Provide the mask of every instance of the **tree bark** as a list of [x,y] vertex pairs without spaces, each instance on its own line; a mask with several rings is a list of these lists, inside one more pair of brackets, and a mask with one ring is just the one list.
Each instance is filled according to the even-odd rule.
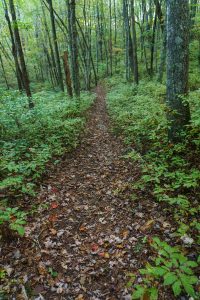
[[8,9],[7,4],[5,0],[3,0],[5,14],[5,18],[7,22],[10,35],[12,47],[11,51],[13,56],[15,65],[16,75],[18,86],[19,91],[22,91],[23,89],[23,85],[22,74],[19,63],[18,58],[17,49],[14,37],[14,33],[13,33],[11,21],[8,13]]
[[76,7],[75,0],[67,0],[68,16],[69,37],[69,42],[71,59],[72,75],[73,86],[76,97],[80,97],[80,82],[79,73],[78,54],[77,36],[76,19]]
[[55,25],[55,21],[53,7],[52,0],[48,0],[50,14],[52,29],[52,33],[54,45],[56,58],[57,67],[58,73],[59,85],[61,90],[64,91],[63,77],[62,74],[60,59],[58,46],[57,37],[56,29]]
[[68,55],[67,51],[64,51],[63,58],[64,67],[66,79],[66,83],[68,94],[71,97],[73,97],[73,92],[71,80],[70,70],[68,62]]
[[15,9],[14,2],[13,0],[9,0],[10,11],[11,13],[14,30],[15,41],[17,49],[17,52],[19,56],[19,61],[20,61],[23,83],[28,99],[29,104],[29,108],[32,109],[34,106],[34,104],[32,100],[32,94],[31,94],[29,78],[28,73],[26,66],[23,50],[20,36],[18,26]]
[[139,82],[139,78],[138,65],[137,48],[137,39],[136,35],[135,20],[134,2],[134,1],[135,0],[131,0],[131,12],[132,28],[132,35],[133,59],[134,78],[135,83],[138,84]]
[[189,104],[185,101],[183,101],[183,97],[187,95],[188,91],[188,76],[189,54],[189,7],[188,0],[182,0],[181,5],[179,0],[167,0],[167,103],[169,107],[168,118],[170,122],[169,136],[169,140],[176,143],[182,141],[182,133],[185,127],[190,121],[190,113]]
[[4,65],[3,60],[0,52],[0,62],[2,70],[3,75],[6,85],[7,89],[9,89],[9,86],[6,74]]
[[193,28],[195,24],[195,18],[197,10],[197,8],[198,0],[191,0],[191,3],[190,7],[191,5],[190,12],[190,24],[191,28]]

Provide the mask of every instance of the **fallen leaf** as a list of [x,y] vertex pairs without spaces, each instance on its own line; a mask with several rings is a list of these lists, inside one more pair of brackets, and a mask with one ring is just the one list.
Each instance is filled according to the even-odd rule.
[[38,267],[38,271],[40,275],[46,275],[48,273],[46,268],[44,264],[41,262],[40,262]]
[[96,244],[93,244],[91,248],[92,252],[97,252],[99,248],[100,247]]
[[59,206],[58,203],[54,202],[51,203],[51,208],[54,209],[55,209]]
[[75,300],[84,300],[84,296],[81,294],[79,294],[78,297],[75,298]]
[[129,234],[129,230],[125,230],[125,232],[124,230],[122,234],[124,239],[126,239],[127,238]]
[[172,226],[167,222],[165,222],[162,224],[163,228],[170,228]]
[[81,285],[84,285],[86,280],[86,276],[85,275],[81,275],[80,282]]
[[14,269],[9,266],[5,266],[3,267],[6,272],[7,272],[8,276],[10,276],[14,270]]
[[63,288],[62,287],[58,287],[56,291],[57,294],[62,294],[63,292]]
[[57,193],[58,191],[59,190],[55,187],[51,187],[51,192],[53,193]]
[[51,228],[50,231],[52,235],[56,235],[57,234],[57,230],[56,230],[53,228]]
[[155,220],[151,220],[153,219],[149,220],[139,229],[143,232],[144,232],[148,230],[152,227],[155,222]]
[[110,257],[109,253],[107,252],[103,252],[99,253],[99,255],[100,257],[109,259]]
[[104,257],[108,259],[109,257],[110,259],[110,256],[108,252],[107,251],[104,255]]
[[83,232],[87,231],[87,228],[86,227],[82,225],[79,229],[79,231]]
[[119,249],[123,249],[124,247],[124,245],[122,244],[118,244],[117,247]]
[[53,222],[57,221],[58,217],[57,215],[50,215],[49,217],[49,221]]

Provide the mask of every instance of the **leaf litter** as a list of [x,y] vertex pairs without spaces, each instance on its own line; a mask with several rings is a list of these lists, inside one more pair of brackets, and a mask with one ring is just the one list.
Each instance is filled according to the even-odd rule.
[[[26,228],[25,238],[7,243],[1,250],[1,266],[7,273],[1,284],[2,292],[11,299],[32,299],[36,300],[51,299],[100,300],[131,299],[130,292],[126,286],[129,272],[137,273],[144,261],[148,261],[148,256],[151,255],[148,245],[145,241],[155,234],[170,235],[170,225],[166,216],[162,216],[162,210],[158,212],[157,207],[146,197],[142,203],[133,200],[131,184],[140,174],[139,167],[123,157],[126,150],[120,138],[116,138],[110,130],[109,118],[106,111],[105,96],[105,90],[101,85],[96,88],[97,99],[89,114],[86,132],[79,147],[74,152],[63,159],[60,164],[49,171],[48,178],[42,183],[40,193],[35,201],[38,205],[38,211],[32,215]],[[185,238],[186,243],[192,242]]]

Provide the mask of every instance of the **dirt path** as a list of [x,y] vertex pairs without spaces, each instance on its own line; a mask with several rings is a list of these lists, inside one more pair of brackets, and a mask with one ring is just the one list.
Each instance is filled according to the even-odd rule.
[[[19,250],[13,249],[12,255],[16,256],[15,269],[13,273],[17,279],[22,278],[22,295],[24,286],[27,292],[29,286],[32,291],[32,299],[75,299],[79,300],[130,299],[125,286],[127,282],[127,273],[137,268],[138,261],[134,248],[138,242],[139,234],[134,230],[138,220],[134,220],[131,208],[132,203],[129,185],[138,174],[127,161],[123,159],[124,150],[122,142],[109,132],[109,120],[106,110],[104,89],[99,85],[96,90],[97,94],[97,100],[91,112],[86,133],[79,148],[69,157],[59,165],[55,173],[51,175],[42,188],[38,200],[41,205],[38,214],[31,220],[31,225],[27,230],[27,235],[29,242],[24,245],[19,241],[17,246]],[[51,209],[47,208],[51,203]]]

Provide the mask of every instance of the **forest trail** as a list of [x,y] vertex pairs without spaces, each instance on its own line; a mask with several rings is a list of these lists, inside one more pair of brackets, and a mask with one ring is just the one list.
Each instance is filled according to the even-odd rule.
[[[125,286],[127,282],[126,273],[133,268],[135,255],[132,250],[132,242],[136,241],[131,231],[133,220],[129,202],[130,198],[129,185],[134,179],[129,163],[121,158],[124,150],[121,141],[112,135],[109,130],[109,119],[106,111],[105,96],[105,89],[101,86],[96,87],[97,99],[90,114],[90,119],[87,125],[87,130],[80,147],[71,158],[62,163],[59,173],[51,177],[49,184],[55,191],[55,200],[63,208],[57,210],[58,222],[55,226],[56,231],[63,233],[59,239],[60,245],[55,247],[57,255],[51,258],[51,264],[55,270],[59,270],[68,283],[66,292],[63,293],[64,299],[121,299],[126,295]],[[48,299],[56,299],[56,293],[48,293]]]
[[[144,236],[137,230],[140,222],[145,220],[140,212],[133,217],[130,185],[138,175],[138,170],[122,157],[125,150],[122,142],[110,132],[109,118],[106,111],[105,96],[105,90],[101,85],[96,88],[97,98],[95,103],[89,114],[89,120],[87,124],[86,132],[79,147],[59,164],[42,185],[37,201],[41,207],[29,222],[26,232],[27,240],[18,243],[17,247],[21,250],[16,254],[11,245],[10,254],[4,256],[6,262],[10,265],[10,256],[13,255],[19,259],[14,262],[15,273],[18,278],[24,278],[28,280],[28,284],[35,295],[32,299],[44,299],[36,297],[40,294],[46,299],[68,299],[85,300],[89,299],[98,300],[131,299],[126,289],[128,278],[127,273],[138,269],[138,265],[146,257],[139,241]],[[139,252],[133,249],[138,246]]]

